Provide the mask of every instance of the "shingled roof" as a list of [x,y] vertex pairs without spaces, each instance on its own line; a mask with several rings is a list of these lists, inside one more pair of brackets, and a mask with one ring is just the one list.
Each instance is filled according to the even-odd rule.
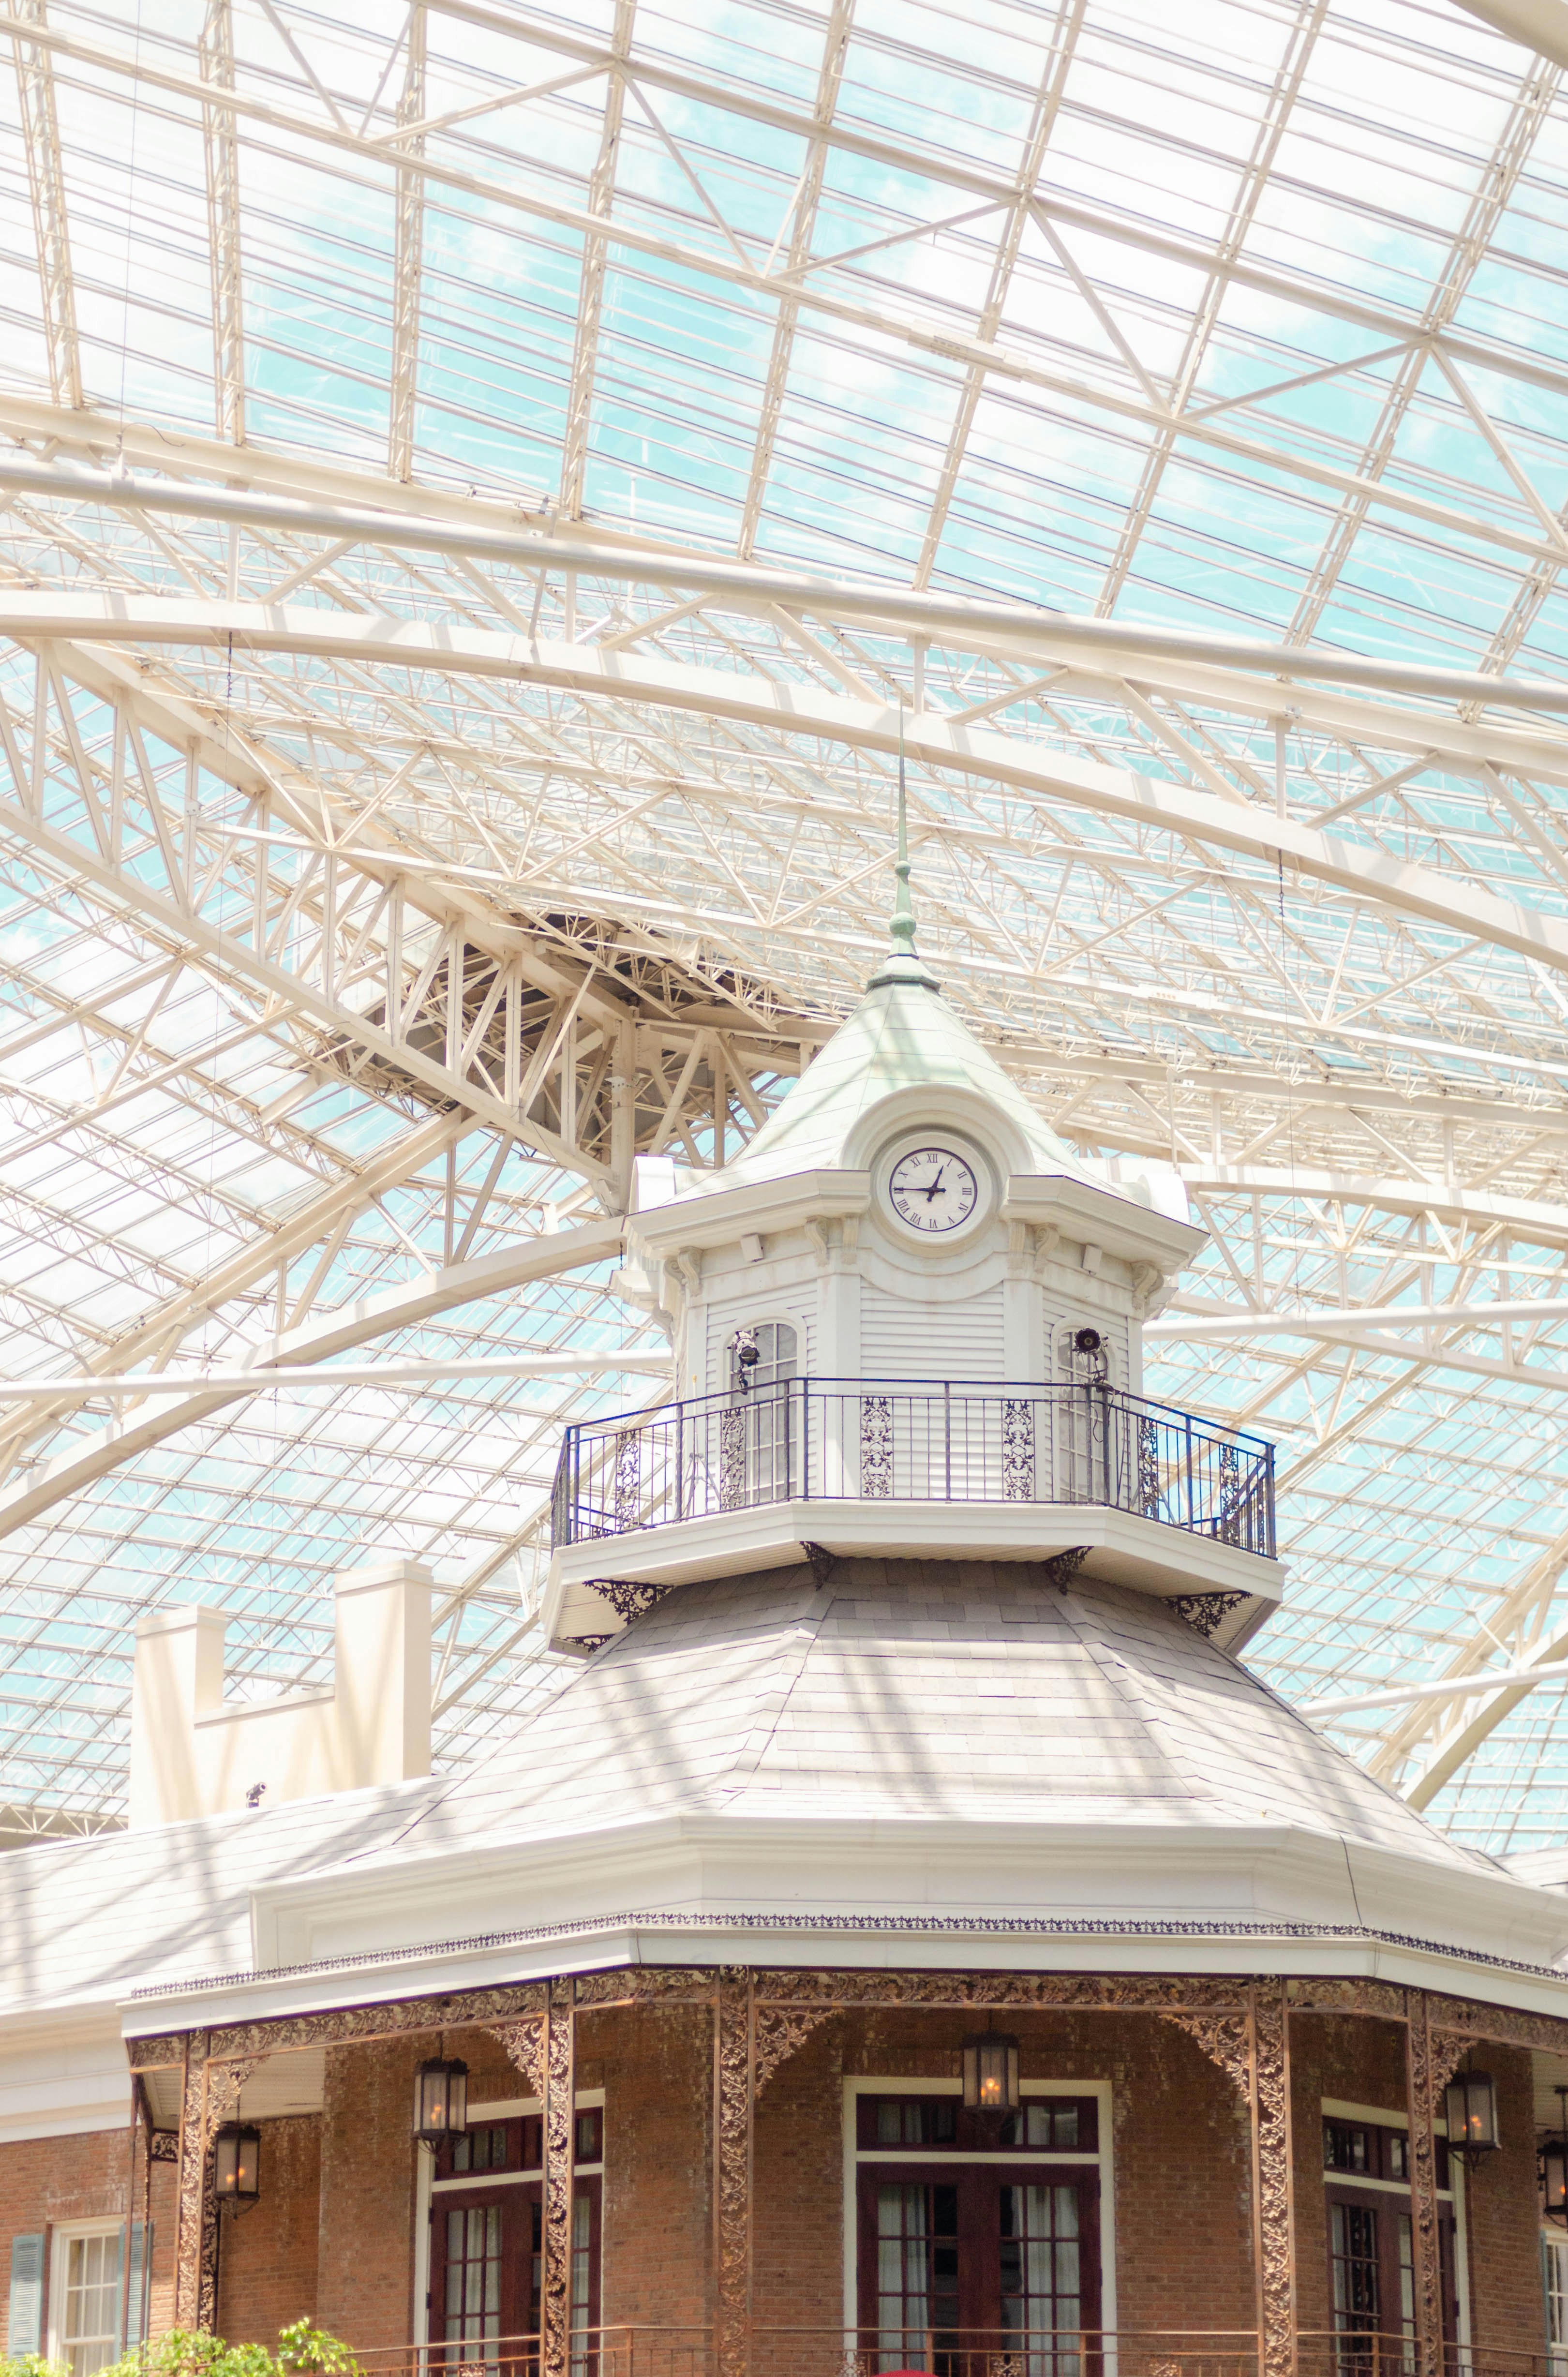
[[[808,1571],[698,1583],[673,1592],[596,1654],[498,1754],[460,1775],[30,1851],[0,1861],[0,1916],[11,2009],[126,1995],[135,1984],[244,1971],[256,1963],[253,1893],[310,1905],[314,1953],[410,1951],[463,1937],[462,1905],[483,1906],[474,1933],[613,1916],[754,1917],[758,1929],[923,1921],[950,1930],[1068,1917],[1130,1931],[1191,1922],[1379,1927],[1541,1962],[1568,1946],[1568,1906],[1446,1837],[1364,1774],[1166,1604],[1107,1585],[1052,1583],[1026,1564],[847,1561],[820,1581]],[[1049,1951],[1018,1946],[1009,1957],[1037,1964]]]

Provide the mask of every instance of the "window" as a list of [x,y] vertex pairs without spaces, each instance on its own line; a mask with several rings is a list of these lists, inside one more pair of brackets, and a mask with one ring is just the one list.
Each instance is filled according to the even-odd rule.
[[445,2335],[447,2341],[469,2343],[498,2338],[501,2333],[502,2207],[492,2204],[449,2209],[446,2216],[446,2264],[444,2277]]
[[1030,2096],[1002,2122],[964,2108],[956,2091],[894,2094],[853,2093],[858,2204],[858,2297],[862,2350],[878,2372],[916,2368],[937,2377],[962,2377],[981,2359],[999,2356],[1022,2377],[1081,2377],[1098,2361],[1102,2291],[1099,2262],[1100,2110],[1097,2096]]
[[1078,2377],[1083,2314],[1080,2191],[1072,2184],[1008,2184],[1000,2190],[1000,2282],[1002,2326],[1023,2340],[1023,2359],[1029,2377]]
[[796,1374],[797,1338],[794,1327],[784,1321],[764,1321],[737,1329],[728,1344],[730,1404],[720,1416],[720,1502],[726,1511],[786,1499],[793,1490],[798,1464],[799,1417],[789,1387]]
[[470,2132],[453,2141],[451,2165],[453,2172],[499,2169],[508,2167],[508,2132],[507,2125],[489,2125]]
[[[1366,2205],[1332,2203],[1329,2206],[1333,2312],[1335,2335],[1339,2340],[1338,2365],[1345,2371],[1371,2367],[1375,2347],[1369,2340],[1378,2337],[1382,2325],[1381,2261],[1378,2210]],[[1357,2346],[1351,2339],[1369,2338],[1366,2347]]]
[[[537,2352],[519,2349],[517,2340],[538,2336],[541,2311],[544,2124],[539,2113],[514,2111],[506,2120],[485,2120],[481,2108],[468,2133],[438,2150],[432,2176],[427,2336],[432,2346],[448,2347],[432,2355],[433,2372],[487,2369],[519,2377],[537,2377]],[[577,2106],[572,2144],[577,2172],[572,2190],[569,2309],[572,2338],[569,2377],[596,2377],[598,2359],[600,2196],[605,2116],[602,2105]]]
[[[1415,2366],[1415,2285],[1407,2132],[1390,2120],[1344,2105],[1323,2118],[1323,2139],[1336,2369],[1345,2377],[1413,2377]],[[1454,2211],[1445,2143],[1436,2140],[1436,2175],[1439,2192],[1439,2239],[1445,2339],[1453,2345],[1458,2334]]]
[[122,2228],[118,2226],[57,2228],[52,2234],[52,2304],[50,2358],[63,2364],[73,2377],[89,2377],[119,2358],[122,2311]]
[[874,2138],[879,2145],[954,2144],[956,2137],[957,2099],[950,2098],[928,2099],[874,2099]]
[[1550,2377],[1568,2377],[1568,2238],[1560,2234],[1542,2237],[1542,2264]]
[[883,2371],[912,2367],[932,2368],[942,2352],[955,2347],[960,2322],[958,2211],[959,2192],[957,2185],[881,2181],[876,2187],[876,2313],[878,2368]]

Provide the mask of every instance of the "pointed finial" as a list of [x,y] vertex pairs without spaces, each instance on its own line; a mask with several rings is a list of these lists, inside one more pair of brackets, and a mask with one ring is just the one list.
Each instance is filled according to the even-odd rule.
[[893,909],[889,923],[891,950],[867,985],[868,990],[901,984],[935,990],[940,985],[918,956],[915,947],[916,921],[910,888],[911,869],[908,855],[903,713],[901,706],[897,786],[897,830],[894,874],[897,886]]

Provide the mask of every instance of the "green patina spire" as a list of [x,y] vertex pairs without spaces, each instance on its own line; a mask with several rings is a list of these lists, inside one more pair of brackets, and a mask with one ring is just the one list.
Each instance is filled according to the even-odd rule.
[[910,887],[911,871],[907,845],[906,792],[901,711],[897,788],[897,831],[894,873],[897,887],[892,913],[889,921],[890,952],[867,985],[872,990],[895,985],[908,985],[936,990],[940,985],[915,950],[916,921]]

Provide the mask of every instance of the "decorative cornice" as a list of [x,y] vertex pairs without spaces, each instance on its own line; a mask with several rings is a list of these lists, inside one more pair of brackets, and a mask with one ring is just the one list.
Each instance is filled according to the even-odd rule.
[[1568,1971],[1467,1947],[1361,1925],[1228,1920],[854,1915],[652,1909],[623,1911],[598,1917],[271,1967],[255,1968],[150,1985],[129,1991],[127,2002],[140,2003],[341,1972],[357,1971],[557,1941],[587,1940],[626,1930],[814,1935],[896,1934],[954,1938],[979,1937],[1232,1940],[1252,1941],[1360,1943],[1398,1949],[1568,1986]]

